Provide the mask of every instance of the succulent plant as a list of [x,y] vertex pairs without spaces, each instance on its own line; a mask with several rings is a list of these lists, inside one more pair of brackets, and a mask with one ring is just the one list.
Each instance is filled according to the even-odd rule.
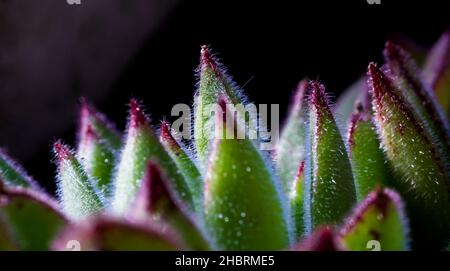
[[[150,120],[139,101],[131,99],[127,128],[123,134],[89,103],[83,99],[81,106],[77,149],[73,149],[59,140],[54,143],[57,189],[56,198],[48,193],[2,150],[0,154],[0,250],[341,250],[374,250],[447,249],[450,241],[450,151],[449,117],[450,107],[450,39],[447,31],[430,51],[423,67],[419,67],[405,49],[387,41],[384,52],[385,63],[382,67],[370,62],[366,75],[345,92],[333,107],[323,83],[306,79],[299,83],[282,133],[274,151],[260,150],[257,139],[247,136],[251,127],[261,127],[260,119],[237,106],[250,103],[206,45],[201,50],[198,90],[195,94],[193,140],[181,140],[166,121],[161,122],[159,130]],[[216,105],[216,114],[211,114],[211,105]]]

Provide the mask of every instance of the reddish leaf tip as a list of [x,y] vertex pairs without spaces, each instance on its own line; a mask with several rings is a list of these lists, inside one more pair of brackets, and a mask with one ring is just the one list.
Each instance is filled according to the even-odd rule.
[[85,129],[86,126],[89,122],[90,124],[90,118],[96,115],[96,111],[93,106],[86,98],[82,97],[81,99],[80,97],[80,124],[81,132],[84,132],[81,130]]
[[69,159],[72,155],[70,148],[66,145],[60,140],[59,140],[55,142],[53,146],[54,151],[56,154],[59,160],[64,160]]
[[[401,212],[405,206],[404,205],[399,195],[394,191],[390,189],[378,187],[372,192],[357,206],[352,215],[345,224],[340,233],[341,236],[345,236],[362,220],[365,213],[370,206],[375,206],[380,212],[380,219],[384,219],[389,206],[392,202]],[[405,219],[405,216],[401,213],[402,219]]]
[[354,135],[356,128],[357,125],[359,121],[367,121],[369,120],[371,116],[370,115],[369,108],[363,104],[360,100],[357,100],[355,104],[355,109],[351,116],[350,121],[349,128],[347,136],[348,140],[348,145],[349,145],[351,149],[354,145]]
[[216,70],[217,69],[217,65],[215,60],[208,45],[204,45],[202,46],[201,47],[201,61],[202,65],[206,65],[210,66],[213,70]]
[[137,128],[148,124],[148,119],[143,110],[138,100],[133,98],[132,98],[129,103],[130,109],[130,127],[135,128]]
[[371,91],[376,101],[380,101],[383,95],[386,91],[386,86],[390,86],[391,85],[386,76],[377,66],[375,63],[370,63],[368,67],[368,71],[369,81],[371,82],[370,86],[370,91]]
[[317,111],[320,111],[325,110],[330,113],[332,113],[331,112],[328,105],[328,99],[325,92],[325,88],[324,85],[316,81],[310,81],[309,83],[309,87],[311,92],[311,96],[310,101],[311,101],[311,105],[315,107]]
[[328,226],[322,226],[316,230],[312,235],[302,242],[298,248],[298,250],[307,251],[339,251],[344,250],[337,240],[334,232],[332,228]]
[[89,144],[98,140],[98,136],[96,132],[94,130],[91,124],[87,124],[83,132],[84,133],[80,138],[79,146],[84,146],[89,145]]
[[161,122],[160,137],[162,140],[163,141],[168,143],[171,144],[173,143],[174,139],[172,135],[170,126],[168,122],[167,121],[163,121]]

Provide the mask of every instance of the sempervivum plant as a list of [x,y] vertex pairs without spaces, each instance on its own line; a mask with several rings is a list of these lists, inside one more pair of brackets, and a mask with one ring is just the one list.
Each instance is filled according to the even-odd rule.
[[[61,141],[56,141],[53,148],[57,170],[57,200],[47,193],[12,159],[0,151],[0,250],[65,250],[70,249],[93,250],[372,250],[446,249],[450,240],[450,142],[448,117],[450,110],[450,33],[446,32],[430,51],[423,66],[418,66],[413,58],[400,46],[388,41],[384,51],[384,65],[369,64],[367,74],[342,95],[335,107],[331,107],[324,84],[306,79],[301,81],[294,96],[290,112],[274,152],[260,150],[259,140],[249,136],[250,127],[261,127],[260,120],[236,107],[249,104],[246,98],[207,47],[202,47],[198,89],[195,95],[193,140],[181,140],[167,122],[162,122],[156,130],[138,100],[131,99],[128,124],[123,135],[87,101],[82,102],[77,147],[73,149]],[[209,105],[215,105],[220,114],[211,114]]]

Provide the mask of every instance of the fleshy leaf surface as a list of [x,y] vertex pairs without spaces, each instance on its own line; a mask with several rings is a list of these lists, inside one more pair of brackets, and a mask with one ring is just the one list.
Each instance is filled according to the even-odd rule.
[[340,222],[356,202],[356,194],[351,167],[344,143],[328,104],[324,86],[312,80],[309,85],[311,89],[311,94],[309,108],[309,122],[307,130],[307,150],[309,154],[306,158],[305,163],[305,185],[304,190],[305,196],[304,200],[305,216],[305,229],[307,233],[311,233],[317,226],[325,224],[332,225]]
[[305,107],[307,79],[304,79],[299,83],[292,103],[290,112],[282,132],[276,151],[276,163],[278,174],[284,190],[286,194],[289,194],[293,183],[295,181],[298,168],[304,158],[305,152],[305,141],[304,143],[305,135],[305,115],[306,111]]
[[96,213],[102,210],[103,206],[101,195],[94,187],[92,178],[86,173],[78,160],[68,146],[64,145],[61,141],[57,141],[54,145],[54,151],[56,156],[57,166],[58,192],[63,209],[66,215],[73,219],[81,219],[85,217]]
[[169,124],[167,122],[163,122],[161,126],[160,136],[160,140],[162,144],[173,160],[184,177],[191,193],[193,202],[195,203],[195,210],[199,213],[201,213],[203,202],[203,179],[200,172],[191,155],[176,141],[171,132]]
[[358,251],[366,251],[371,248],[367,246],[371,240],[378,241],[381,251],[401,251],[409,249],[409,227],[405,212],[403,203],[397,193],[389,189],[377,189],[369,194],[357,207],[349,219],[347,220],[340,233],[340,238],[349,250]]
[[30,188],[30,187],[35,189],[40,190],[36,182],[23,170],[21,166],[7,155],[5,151],[0,149],[0,177],[6,185],[22,187]]
[[[164,233],[160,226],[156,224],[150,225],[145,225],[138,223],[133,223],[105,217],[99,217],[94,220],[90,220],[85,223],[71,226],[65,229],[54,242],[52,248],[55,250],[68,250],[75,249],[83,251],[103,250],[106,251],[173,251],[180,250],[182,247],[178,241],[175,233]],[[70,247],[72,240],[77,240],[76,247]]]
[[114,151],[107,144],[103,143],[101,138],[95,133],[91,126],[88,126],[85,131],[86,135],[82,136],[83,139],[80,143],[77,152],[77,156],[86,172],[95,179],[95,188],[100,191],[102,195],[107,198],[111,195],[111,183],[115,158]]
[[184,177],[180,172],[172,159],[161,144],[153,129],[150,125],[148,117],[144,113],[136,99],[132,99],[130,103],[130,117],[127,130],[126,142],[122,150],[114,181],[115,187],[112,202],[112,207],[113,211],[119,214],[126,212],[137,192],[144,174],[147,163],[150,159],[155,160],[163,168],[173,185],[175,191],[182,201],[187,205],[190,210],[194,210],[194,205],[192,201],[192,197]]
[[3,236],[0,239],[8,238],[15,243],[20,250],[49,250],[52,241],[61,229],[68,223],[65,217],[57,211],[58,206],[55,202],[43,194],[39,194],[36,192],[26,188],[10,188],[4,187],[0,189],[0,217],[4,225],[0,225],[0,228],[5,226],[5,230],[11,234],[9,237]]
[[204,234],[203,230],[199,224],[197,217],[191,215],[173,193],[169,182],[161,171],[158,165],[150,161],[147,167],[140,189],[134,202],[130,210],[130,214],[133,219],[150,222],[155,221],[161,221],[167,224],[178,233],[188,248],[194,250],[208,250],[209,246]]
[[110,198],[112,191],[112,186],[111,182],[113,178],[113,170],[115,162],[116,153],[119,151],[121,144],[120,134],[112,123],[104,115],[99,112],[89,103],[83,98],[80,113],[80,121],[78,133],[78,137],[77,156],[85,170],[89,174],[95,179],[95,187],[103,194],[105,198]]
[[231,105],[221,99],[219,103],[223,114],[216,114],[216,136],[209,161],[205,184],[205,223],[211,237],[215,243],[217,249],[222,250],[276,250],[288,247],[291,237],[288,209],[282,202],[287,202],[279,184],[274,177],[270,168],[252,142],[248,139],[232,139],[237,129],[243,128],[237,124],[232,130],[230,123],[234,123],[233,114],[229,114],[234,110],[228,110]]
[[364,108],[364,104],[358,103],[355,111],[352,117],[348,131],[348,144],[350,160],[352,165],[353,172],[357,194],[358,202],[363,199],[378,186],[388,186],[391,177],[384,153],[380,147],[380,143],[376,132],[376,128],[372,121],[371,113],[368,108]]
[[[85,136],[89,136],[88,129],[92,129],[93,132],[101,139],[102,143],[106,144],[109,148],[118,151],[121,147],[122,143],[121,138],[122,136],[113,123],[109,121],[105,115],[96,110],[93,105],[84,99],[83,98],[81,102],[80,119],[80,126],[79,130],[78,139],[79,145],[86,141]],[[82,147],[78,146],[78,150]]]
[[291,211],[294,225],[295,229],[296,240],[298,240],[304,236],[305,232],[305,225],[304,198],[304,161],[302,161],[298,170],[296,178],[291,192],[289,196],[291,207]]
[[221,95],[225,96],[228,100],[234,104],[245,104],[245,98],[231,78],[227,73],[225,68],[213,55],[207,46],[203,46],[201,50],[201,63],[199,69],[199,77],[198,90],[195,96],[194,133],[195,144],[198,158],[202,166],[206,165],[210,149],[211,141],[214,137],[214,129],[211,127],[214,122],[214,118],[211,112],[212,107],[216,104]]
[[400,96],[398,91],[388,76],[379,69],[372,62],[369,66],[370,90],[373,98],[374,118],[378,134],[387,157],[391,164],[396,178],[392,184],[406,202],[411,223],[413,241],[423,247],[440,248],[444,246],[442,242],[450,237],[450,192],[449,177],[445,170],[445,164],[428,135],[415,117],[410,105]]
[[[400,47],[387,41],[384,52],[384,56],[388,67],[388,74],[393,77],[393,82],[404,100],[411,105],[411,109],[417,121],[423,128],[423,132],[427,134],[432,143],[437,146],[436,150],[444,157],[448,158],[450,151],[450,137],[448,124],[435,98],[433,91],[426,86],[421,79],[416,64],[409,54]],[[450,175],[450,165],[446,164],[448,172]]]

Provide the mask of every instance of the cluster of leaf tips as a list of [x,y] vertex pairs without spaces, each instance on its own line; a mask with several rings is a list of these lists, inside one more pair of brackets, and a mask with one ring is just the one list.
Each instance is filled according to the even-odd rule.
[[[227,105],[246,104],[247,100],[207,47],[202,47],[198,89],[195,94],[194,137],[190,148],[176,137],[167,122],[162,122],[158,130],[153,126],[138,100],[131,99],[128,123],[123,136],[111,123],[88,102],[82,100],[77,148],[73,150],[61,141],[54,142],[58,191],[56,200],[42,189],[18,164],[8,157],[4,151],[0,152],[0,250],[69,250],[75,240],[82,250],[368,250],[370,242],[377,241],[382,250],[446,249],[450,240],[450,140],[449,131],[450,93],[450,32],[446,32],[438,41],[420,65],[399,45],[387,41],[384,51],[384,65],[369,64],[367,73],[338,99],[335,107],[331,107],[323,84],[305,79],[299,85],[275,151],[268,153],[260,150],[254,140],[232,137],[237,132],[246,130],[243,126],[257,119],[240,119],[231,114]],[[214,116],[206,109],[209,104],[218,104],[224,113]],[[206,124],[212,121],[225,137],[211,137],[212,130]]]

